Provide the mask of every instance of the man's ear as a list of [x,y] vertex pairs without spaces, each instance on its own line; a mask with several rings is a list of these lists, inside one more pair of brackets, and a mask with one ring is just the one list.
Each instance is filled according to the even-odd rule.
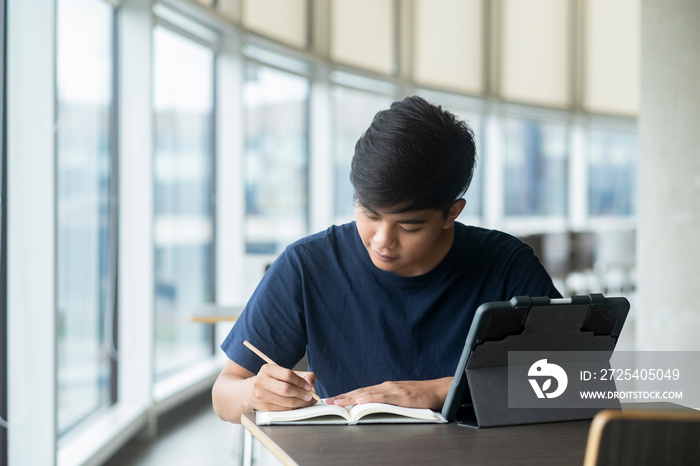
[[446,220],[443,228],[448,228],[452,226],[452,224],[461,213],[466,205],[466,201],[463,197],[454,202],[448,211]]

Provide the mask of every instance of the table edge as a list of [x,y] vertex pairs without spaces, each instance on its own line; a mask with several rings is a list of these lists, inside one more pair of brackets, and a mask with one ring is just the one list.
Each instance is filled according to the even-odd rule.
[[298,463],[295,461],[281,448],[258,427],[255,421],[255,412],[250,412],[241,414],[241,423],[245,429],[249,432],[267,449],[279,460],[285,465],[292,466],[298,466]]

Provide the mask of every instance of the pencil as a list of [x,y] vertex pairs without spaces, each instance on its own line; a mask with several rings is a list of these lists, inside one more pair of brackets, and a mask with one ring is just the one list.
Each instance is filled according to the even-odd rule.
[[[252,344],[246,340],[242,343],[262,359],[269,364],[274,365],[278,365],[270,358]],[[311,396],[319,402],[323,401],[318,395],[312,391],[310,391]]]

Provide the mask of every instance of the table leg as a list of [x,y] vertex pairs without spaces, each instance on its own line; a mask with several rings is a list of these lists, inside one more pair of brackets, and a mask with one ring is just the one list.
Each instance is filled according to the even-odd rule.
[[253,446],[253,437],[251,433],[246,429],[241,426],[240,432],[240,466],[252,466]]

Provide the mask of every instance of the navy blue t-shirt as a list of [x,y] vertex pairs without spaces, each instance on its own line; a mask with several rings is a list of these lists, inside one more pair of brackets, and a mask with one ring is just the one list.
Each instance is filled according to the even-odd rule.
[[309,369],[317,374],[316,390],[321,397],[335,396],[354,389],[394,380],[429,380],[453,375],[476,309],[485,302],[510,300],[514,296],[541,296],[560,297],[549,276],[529,246],[506,233],[455,223],[455,235],[452,247],[441,263],[428,273],[413,277],[405,277],[376,268],[361,241],[354,221],[302,239],[287,247],[266,273],[221,347],[230,359],[256,374],[264,362],[242,344],[247,339],[283,367],[292,367],[306,352]]

